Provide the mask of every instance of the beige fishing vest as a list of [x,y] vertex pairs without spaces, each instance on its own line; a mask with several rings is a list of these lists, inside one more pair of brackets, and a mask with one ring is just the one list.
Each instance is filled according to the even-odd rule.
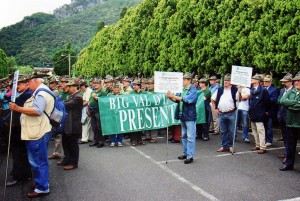
[[[46,113],[43,113],[39,116],[34,116],[23,114],[21,116],[21,139],[24,140],[37,140],[43,137],[47,132],[51,131],[52,125],[51,127],[50,122],[48,118],[45,114]],[[53,109],[54,105],[54,99],[49,93],[42,91],[41,90],[38,94],[44,97],[47,101],[45,111],[49,116]],[[34,98],[36,97],[32,96],[24,103],[24,107],[27,108],[32,108]]]

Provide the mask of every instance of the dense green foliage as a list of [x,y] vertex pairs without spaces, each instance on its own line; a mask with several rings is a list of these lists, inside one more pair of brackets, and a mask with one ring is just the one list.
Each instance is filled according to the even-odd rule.
[[[54,70],[55,74],[60,75],[68,75],[70,70],[70,78],[72,75],[71,70],[75,70],[71,68],[73,64],[77,61],[77,58],[76,53],[74,49],[72,49],[71,44],[67,44],[67,46],[65,49],[57,51],[54,55],[53,58],[54,66]],[[69,68],[70,66],[70,69]]]
[[[52,15],[41,13],[37,13],[25,18],[22,22],[0,29],[0,47],[5,51],[8,56],[15,56],[18,65],[42,66],[43,62],[51,60],[54,53],[59,50],[63,49],[67,43],[71,43],[76,51],[78,52],[89,43],[91,38],[97,31],[99,23],[112,24],[117,22],[120,17],[120,14],[123,8],[136,5],[142,0],[107,0],[77,14],[65,19],[57,19]],[[85,3],[90,2],[86,0]],[[78,1],[77,4],[82,2]]]
[[1,48],[0,50],[0,78],[2,78],[8,75],[8,67],[7,69],[8,60],[7,56],[3,50]]
[[87,76],[111,74],[133,74],[142,73],[146,75],[152,75],[155,70],[194,72],[201,74],[222,73],[229,72],[232,65],[253,66],[254,70],[263,72],[270,71],[278,72],[289,71],[295,71],[299,69],[300,57],[300,0],[243,0],[239,1],[233,0],[145,0],[135,8],[129,8],[123,18],[117,24],[103,28],[92,40],[89,46],[81,51],[76,67],[83,76]]

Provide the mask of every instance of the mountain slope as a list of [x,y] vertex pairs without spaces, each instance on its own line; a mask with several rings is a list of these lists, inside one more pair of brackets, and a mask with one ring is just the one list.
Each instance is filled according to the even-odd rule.
[[[98,3],[91,7],[70,17],[63,19],[56,18],[52,15],[41,13],[36,13],[29,17],[25,17],[23,21],[0,30],[0,47],[5,51],[8,56],[15,56],[18,65],[42,66],[43,62],[51,60],[53,53],[58,50],[63,48],[69,42],[71,43],[73,48],[78,52],[86,45],[97,31],[97,26],[102,20],[106,24],[111,24],[115,23],[119,20],[120,14],[123,8],[137,5],[142,0],[109,0]],[[87,0],[84,1],[86,4]]]

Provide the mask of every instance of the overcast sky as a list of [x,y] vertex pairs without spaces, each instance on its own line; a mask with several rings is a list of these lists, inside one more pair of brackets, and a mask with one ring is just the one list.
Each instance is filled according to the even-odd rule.
[[49,13],[52,14],[53,10],[54,10],[65,4],[70,4],[71,0],[1,0],[0,9],[0,29],[3,27],[11,25],[23,20],[24,16],[29,16],[34,13],[39,12]]

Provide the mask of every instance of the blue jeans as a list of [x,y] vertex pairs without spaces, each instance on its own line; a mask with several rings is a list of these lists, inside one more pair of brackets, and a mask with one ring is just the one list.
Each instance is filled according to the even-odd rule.
[[193,158],[194,156],[195,151],[196,133],[196,121],[181,121],[181,127],[182,143],[184,148],[183,153],[183,155],[187,156],[187,158]]
[[40,193],[48,193],[49,191],[49,166],[48,162],[47,145],[51,135],[50,131],[49,133],[46,133],[43,137],[38,140],[34,140],[26,141],[26,145],[28,157],[29,162],[34,176],[35,188],[35,192]]
[[238,118],[237,125],[241,124],[240,123],[241,120],[242,122],[242,128],[243,130],[242,137],[244,141],[247,137],[247,139],[249,138],[248,131],[248,111],[242,110],[238,110]]
[[267,143],[272,143],[273,139],[273,122],[272,117],[268,117],[268,119],[264,121],[265,130],[266,134],[266,143],[269,142]]
[[118,142],[122,143],[123,138],[123,134],[114,135],[116,134],[112,135],[110,135],[110,139],[112,143],[118,143]]
[[226,114],[222,113],[219,114],[219,119],[221,135],[221,147],[226,148],[232,147],[233,145],[233,141],[234,129],[235,125],[236,111]]

